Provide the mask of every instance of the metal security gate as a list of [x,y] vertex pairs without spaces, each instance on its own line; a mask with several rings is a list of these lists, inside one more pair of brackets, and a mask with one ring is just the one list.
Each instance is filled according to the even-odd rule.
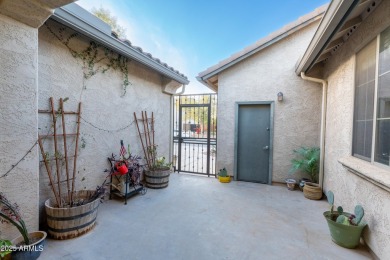
[[216,141],[217,127],[216,120],[217,94],[203,94],[201,95],[192,95],[174,96],[174,103],[173,150],[173,164],[176,171],[215,176]]

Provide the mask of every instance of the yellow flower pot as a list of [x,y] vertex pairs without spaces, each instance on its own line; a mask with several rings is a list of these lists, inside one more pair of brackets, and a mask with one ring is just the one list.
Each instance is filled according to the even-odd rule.
[[230,176],[222,177],[218,176],[219,181],[222,183],[229,183],[230,181]]

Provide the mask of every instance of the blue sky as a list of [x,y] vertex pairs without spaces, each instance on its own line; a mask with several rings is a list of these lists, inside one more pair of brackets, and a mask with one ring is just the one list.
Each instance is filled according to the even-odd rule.
[[211,91],[196,80],[198,73],[226,58],[287,24],[312,11],[316,8],[329,2],[328,0],[275,0],[271,1],[257,0],[165,0],[82,0],[75,2],[88,10],[102,6],[107,9],[118,18],[119,24],[126,28],[127,38],[135,45],[150,53],[186,75],[191,82],[186,88],[186,93],[201,93]]

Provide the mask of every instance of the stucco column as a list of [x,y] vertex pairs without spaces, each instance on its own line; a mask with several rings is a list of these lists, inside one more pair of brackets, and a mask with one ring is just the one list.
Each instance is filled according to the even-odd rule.
[[[38,186],[39,182],[38,175],[38,151],[36,145],[31,151],[7,176],[3,177],[6,172],[31,149],[37,139],[37,119],[38,63],[38,30],[0,14],[0,128],[0,178],[0,191],[6,194],[9,200],[17,203],[29,229],[38,230]],[[18,235],[17,229],[6,224],[2,229],[1,237],[10,239]]]
[[[38,230],[39,177],[39,157],[38,148],[35,144],[38,136],[38,104],[37,100],[38,90],[38,28],[53,12],[54,8],[74,1],[64,0],[53,1],[37,0],[0,0],[0,191],[4,193],[11,202],[15,202],[19,205],[21,214],[27,225],[29,231]],[[10,225],[0,224],[0,238],[11,239],[19,235],[17,229]],[[25,156],[24,160],[17,162]],[[13,166],[17,165],[8,173]]]

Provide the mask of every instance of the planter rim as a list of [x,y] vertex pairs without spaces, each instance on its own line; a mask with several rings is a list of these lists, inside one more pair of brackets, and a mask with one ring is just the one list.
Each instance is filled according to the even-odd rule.
[[[85,204],[73,207],[54,207],[50,205],[50,202],[53,200],[50,198],[45,201],[45,207],[52,209],[76,209],[96,202],[96,200],[100,199],[99,197],[94,200]],[[95,190],[82,190],[85,191],[95,192]]]
[[314,187],[320,187],[318,183],[310,182],[305,182],[305,186],[306,185]]
[[[351,225],[350,226],[342,224],[332,220],[330,217],[331,214],[333,214],[329,211],[325,211],[323,214],[326,220],[331,222],[335,224],[335,225],[339,225],[343,227],[359,228],[365,227],[367,224],[363,219],[357,226]],[[343,215],[344,215],[348,217],[353,214],[347,212],[343,212],[342,216]],[[340,214],[336,213],[332,213],[338,216]]]
[[[47,233],[44,231],[34,231],[32,232],[28,232],[28,236],[29,235],[38,233],[43,234],[43,237],[37,241],[33,243],[28,245],[23,245],[26,246],[33,246],[41,242],[41,241],[46,239],[47,237]],[[22,238],[22,242],[23,240],[24,242],[22,234],[21,236],[20,234],[19,236],[11,240],[12,245],[11,246],[11,247],[16,249],[20,247],[18,246],[16,246],[14,242],[15,241],[16,241],[20,238]]]
[[287,183],[296,183],[297,181],[295,179],[291,178],[286,178],[285,181]]
[[145,170],[148,172],[163,171],[169,171],[167,170],[171,171],[171,168],[169,167],[162,167],[164,168],[152,169]]

